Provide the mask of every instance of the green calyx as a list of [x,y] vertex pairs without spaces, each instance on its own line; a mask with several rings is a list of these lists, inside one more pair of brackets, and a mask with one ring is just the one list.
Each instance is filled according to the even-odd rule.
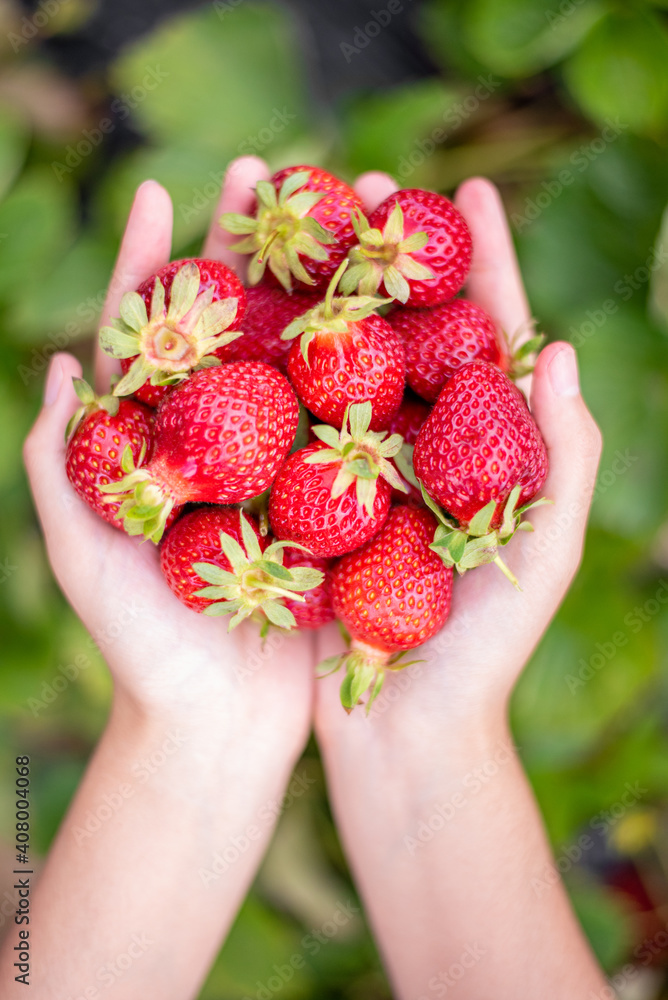
[[252,526],[240,510],[240,522],[243,546],[233,537],[221,531],[220,538],[221,547],[232,568],[231,572],[209,563],[193,563],[194,571],[210,585],[195,592],[195,596],[213,600],[203,613],[212,616],[231,615],[228,632],[246,618],[252,617],[267,626],[271,624],[289,631],[297,625],[294,615],[283,603],[283,598],[305,603],[303,593],[320,585],[324,578],[324,573],[311,567],[296,567],[286,568],[283,564],[283,553],[286,546],[308,551],[302,545],[286,542],[274,542],[262,551]]
[[440,556],[446,566],[455,568],[461,574],[480,565],[494,562],[517,589],[521,590],[518,580],[498,555],[498,548],[507,544],[517,530],[534,531],[531,523],[522,519],[523,514],[532,508],[553,502],[544,498],[517,508],[521,489],[518,484],[511,492],[504,507],[502,524],[496,529],[489,528],[496,509],[496,502],[492,500],[477,512],[465,531],[454,519],[450,518],[421,486],[424,502],[436,516],[439,522],[430,548]]
[[166,496],[161,486],[153,480],[151,472],[145,468],[141,468],[145,455],[145,446],[143,446],[139,458],[138,466],[135,466],[130,445],[126,445],[121,462],[121,468],[126,474],[120,481],[99,487],[102,492],[109,495],[105,498],[105,503],[121,502],[117,519],[122,519],[125,532],[130,535],[142,535],[156,544],[160,541],[164,532],[167,520],[175,504],[174,498]]
[[353,639],[349,650],[326,659],[319,664],[317,671],[319,677],[326,676],[342,668],[346,671],[340,690],[340,698],[342,705],[348,714],[359,704],[363,695],[369,692],[366,704],[366,714],[368,715],[372,705],[382,688],[387,670],[398,671],[419,661],[413,660],[409,661],[405,660],[406,652],[391,655],[387,652]]
[[75,392],[81,404],[77,409],[68,422],[65,433],[65,440],[68,441],[84,418],[90,414],[102,409],[112,416],[116,415],[121,401],[112,394],[97,396],[94,391],[86,381],[81,378],[73,377],[72,381]]
[[308,285],[314,285],[314,280],[305,269],[300,257],[322,262],[329,259],[329,251],[324,247],[336,243],[335,238],[309,214],[325,192],[298,191],[309,181],[310,171],[299,171],[285,178],[278,195],[272,182],[260,180],[256,186],[257,210],[255,218],[234,213],[225,213],[220,220],[221,227],[232,234],[246,237],[230,247],[238,253],[253,254],[247,275],[252,286],[261,280],[267,266],[287,292],[292,291],[292,277]]
[[374,313],[382,305],[390,303],[392,299],[383,299],[374,295],[336,297],[334,293],[338,284],[348,265],[347,259],[339,267],[331,280],[324,300],[312,309],[293,320],[282,332],[281,339],[291,340],[301,336],[300,347],[304,360],[308,367],[308,348],[316,335],[331,334],[345,334],[348,330],[349,324],[361,321]]
[[353,213],[352,219],[359,243],[350,250],[348,257],[350,266],[340,281],[341,291],[348,296],[357,290],[361,295],[374,295],[383,282],[389,296],[403,303],[408,300],[410,293],[409,280],[428,280],[434,277],[433,271],[413,258],[413,254],[428,244],[427,232],[418,232],[404,239],[404,220],[401,205],[397,201],[382,230],[371,228],[367,219],[361,212]]
[[[535,334],[536,319],[530,319],[519,327],[512,336],[506,337],[508,352],[507,374],[511,379],[516,380],[532,373],[535,366],[535,354],[541,350],[545,340],[545,334]],[[533,334],[528,340],[519,343],[527,333]]]
[[334,499],[343,495],[350,486],[355,485],[357,500],[371,518],[376,497],[378,477],[383,478],[393,487],[403,492],[408,491],[390,459],[400,452],[404,439],[398,434],[387,436],[387,431],[379,432],[368,431],[372,416],[372,403],[351,404],[344,417],[343,427],[340,432],[328,425],[315,425],[312,432],[329,447],[309,455],[304,461],[308,464],[320,464],[339,463],[339,470],[332,486],[331,494]]
[[142,298],[137,292],[126,293],[120,302],[120,318],[112,319],[111,324],[100,329],[99,338],[102,351],[117,359],[137,358],[113,391],[117,395],[130,395],[148,381],[153,385],[173,385],[186,378],[191,371],[220,364],[212,352],[241,336],[241,332],[227,329],[237,315],[238,300],[235,296],[213,302],[214,287],[210,287],[199,294],[200,274],[198,266],[192,261],[183,265],[176,274],[171,287],[169,308],[165,308],[165,289],[160,279],[155,280],[149,314]]

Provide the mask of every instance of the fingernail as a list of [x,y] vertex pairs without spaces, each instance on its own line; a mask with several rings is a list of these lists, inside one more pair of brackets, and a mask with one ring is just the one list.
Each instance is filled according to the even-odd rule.
[[60,359],[57,357],[52,360],[49,368],[46,380],[44,394],[44,406],[52,406],[57,400],[63,381],[63,368]]
[[577,360],[574,349],[570,346],[561,348],[549,364],[548,372],[551,385],[556,396],[577,396],[580,390]]

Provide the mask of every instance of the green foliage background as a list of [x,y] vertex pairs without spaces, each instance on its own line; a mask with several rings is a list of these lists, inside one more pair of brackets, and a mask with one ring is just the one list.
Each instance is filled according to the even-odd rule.
[[[57,343],[88,359],[102,298],[134,188],[148,176],[167,186],[175,203],[175,256],[198,250],[226,163],[254,141],[271,166],[318,161],[350,178],[364,169],[388,169],[406,186],[424,186],[450,193],[463,178],[480,172],[500,184],[512,220],[534,314],[550,337],[569,338],[578,346],[585,395],[604,432],[605,446],[582,572],[518,686],[513,706],[514,730],[557,853],[594,828],[597,815],[619,803],[628,782],[644,789],[635,807],[606,824],[606,841],[618,863],[639,874],[657,909],[668,897],[663,841],[668,783],[668,612],[654,597],[668,592],[668,278],[667,167],[668,109],[668,22],[662,0],[432,0],[415,12],[407,3],[393,17],[413,20],[441,74],[406,86],[353,94],[331,110],[313,104],[295,24],[276,4],[218,2],[164,24],[125,50],[105,78],[84,79],[77,88],[58,77],[35,43],[24,41],[19,13],[2,8],[0,94],[0,478],[1,490],[0,834],[8,846],[12,836],[12,759],[17,752],[34,757],[35,849],[45,853],[105,718],[110,690],[106,670],[51,578],[20,463],[20,445],[38,407],[44,368]],[[200,996],[208,1000],[250,996],[295,953],[307,962],[280,991],[287,998],[381,998],[389,996],[372,941],[360,917],[312,956],[302,937],[328,920],[338,903],[355,897],[330,819],[316,749],[310,746],[299,769],[317,781],[286,810],[265,866]],[[648,926],[605,866],[592,864],[594,854],[565,873],[579,913],[598,956],[610,972],[627,960]],[[114,102],[142,139],[135,148],[107,162],[104,144],[86,143]],[[375,44],[361,13],[357,33],[338,41],[341,75]],[[89,14],[84,2],[73,0],[41,32],[64,32]],[[83,651],[90,665],[59,693],[60,669]]]

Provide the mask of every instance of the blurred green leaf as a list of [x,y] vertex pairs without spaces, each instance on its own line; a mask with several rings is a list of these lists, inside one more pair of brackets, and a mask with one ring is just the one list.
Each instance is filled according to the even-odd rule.
[[569,886],[569,893],[575,912],[589,940],[595,955],[606,972],[611,973],[623,962],[628,947],[633,941],[630,914],[621,901],[612,891],[603,889],[595,883],[584,879],[570,879]]
[[241,153],[261,153],[273,144],[285,142],[308,128],[304,84],[300,77],[293,32],[284,13],[269,3],[244,3],[227,11],[224,4],[171,20],[127,50],[112,69],[112,79],[119,96],[117,106],[122,117],[127,112],[152,141],[185,150],[202,149],[217,155],[221,162]]
[[12,183],[24,159],[28,143],[28,132],[17,116],[0,107],[0,197],[1,199]]
[[0,206],[0,302],[16,302],[30,296],[45,274],[51,270],[68,247],[72,238],[74,208],[71,189],[65,182],[59,182],[49,169],[37,167],[26,171]]
[[398,178],[402,186],[416,186],[416,171],[451,134],[457,122],[464,120],[464,113],[456,109],[456,98],[462,94],[436,80],[426,80],[392,90],[360,97],[348,107],[345,122],[345,135],[351,172],[356,173],[368,170],[383,170]]
[[8,320],[15,332],[17,340],[36,342],[43,341],[45,332],[52,333],[64,331],[69,342],[74,342],[92,333],[97,327],[117,249],[112,241],[90,233],[83,236],[64,253],[54,268],[37,283],[31,295],[24,296],[15,302],[8,315]]
[[564,65],[564,77],[571,92],[586,114],[601,124],[618,119],[640,134],[660,134],[665,132],[668,118],[668,34],[660,18],[631,6],[622,11],[610,14],[595,27],[582,45]]
[[554,63],[576,48],[591,28],[606,12],[608,4],[594,0],[581,4],[562,5],[562,10],[556,0],[506,0],[501,4],[494,0],[471,0],[467,7],[464,25],[464,36],[473,55],[495,72],[508,77],[526,76]]

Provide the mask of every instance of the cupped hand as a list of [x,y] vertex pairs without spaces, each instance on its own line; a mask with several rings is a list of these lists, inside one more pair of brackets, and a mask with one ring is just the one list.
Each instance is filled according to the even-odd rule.
[[[310,727],[313,684],[313,636],[308,633],[289,635],[273,632],[263,645],[255,623],[245,623],[228,635],[227,620],[201,616],[182,605],[169,589],[160,572],[158,549],[151,543],[132,538],[103,521],[77,497],[65,474],[65,426],[78,404],[71,380],[82,373],[79,363],[68,353],[54,356],[46,382],[44,405],[25,445],[25,460],[53,571],[69,601],[97,643],[112,672],[115,688],[144,711],[212,722],[257,735],[275,750],[277,739],[294,754],[300,752]],[[120,298],[170,259],[173,208],[167,191],[154,181],[145,181],[136,193],[103,311],[102,325],[118,313]],[[243,275],[242,261],[227,246],[235,238],[227,236],[216,222],[223,211],[247,212],[251,207],[255,182],[269,175],[265,163],[248,156],[230,165],[202,255],[223,260]],[[116,363],[97,349],[96,388],[106,392]]]
[[[503,724],[508,697],[522,669],[556,611],[580,564],[586,524],[601,448],[601,435],[580,394],[576,354],[568,343],[551,343],[539,355],[533,376],[520,381],[548,449],[549,475],[541,494],[554,502],[528,512],[535,532],[519,532],[501,553],[523,588],[518,593],[495,565],[482,566],[454,580],[451,616],[442,631],[414,654],[421,662],[401,672],[387,672],[384,687],[367,718],[361,707],[347,717],[338,700],[339,673],[323,679],[316,684],[316,726],[322,745],[335,747],[347,741],[350,754],[362,753],[368,744],[389,735],[418,741],[423,740],[425,755],[434,754],[434,734],[479,730]],[[529,310],[503,207],[497,190],[489,181],[477,178],[463,183],[455,199],[470,227],[475,248],[465,295],[486,309],[508,336],[520,331],[523,340],[531,336]],[[388,176],[375,174],[361,178],[357,188],[370,210],[396,188]],[[338,631],[331,627],[318,634],[318,657],[322,660],[343,648]]]

